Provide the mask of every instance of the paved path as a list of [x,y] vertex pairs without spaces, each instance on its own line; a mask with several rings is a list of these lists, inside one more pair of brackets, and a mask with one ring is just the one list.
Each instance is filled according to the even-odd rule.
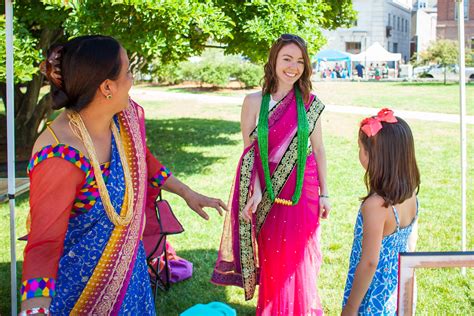
[[[195,101],[198,97],[201,102],[205,102],[211,104],[241,104],[243,100],[243,96],[227,96],[207,94],[199,94],[162,91],[157,89],[146,89],[134,88],[130,93],[132,97],[138,100],[169,100],[178,99],[180,100]],[[426,121],[458,123],[460,122],[460,117],[456,114],[450,114],[430,112],[411,111],[403,110],[397,110],[396,114],[406,119],[414,119]],[[366,115],[375,115],[377,110],[376,108],[342,105],[326,105],[326,110],[330,112]],[[474,116],[466,116],[467,124],[474,125]]]

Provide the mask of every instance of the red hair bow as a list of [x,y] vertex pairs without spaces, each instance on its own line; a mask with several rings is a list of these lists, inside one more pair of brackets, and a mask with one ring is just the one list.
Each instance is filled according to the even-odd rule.
[[377,116],[365,118],[361,123],[361,130],[369,137],[376,135],[382,127],[381,122],[394,123],[399,122],[393,114],[393,111],[387,108],[384,108],[378,112]]

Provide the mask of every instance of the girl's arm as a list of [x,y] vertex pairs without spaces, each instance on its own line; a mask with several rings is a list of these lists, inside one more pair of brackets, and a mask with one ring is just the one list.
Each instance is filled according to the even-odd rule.
[[327,168],[326,155],[324,146],[323,142],[321,122],[321,118],[319,118],[316,123],[316,127],[310,137],[311,144],[313,149],[313,153],[315,157],[317,163],[319,183],[320,190],[319,194],[327,197],[320,197],[320,216],[323,218],[327,218],[329,214],[331,208],[328,197],[327,178]]
[[383,200],[377,196],[373,196],[366,200],[363,204],[361,209],[363,218],[363,229],[362,252],[360,261],[357,266],[355,273],[351,291],[346,304],[341,315],[357,315],[361,303],[371,283],[377,267],[379,259],[385,220],[388,209],[382,206]]

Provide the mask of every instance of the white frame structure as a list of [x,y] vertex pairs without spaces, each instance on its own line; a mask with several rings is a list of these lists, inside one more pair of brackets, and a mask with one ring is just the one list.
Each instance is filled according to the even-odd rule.
[[17,282],[16,259],[16,252],[15,213],[15,197],[16,191],[15,178],[15,144],[14,121],[14,59],[13,32],[13,5],[12,0],[5,0],[6,36],[6,72],[7,104],[7,149],[8,171],[8,193],[10,212],[10,250],[11,256],[10,260],[11,268],[11,315],[17,315]]
[[[467,242],[467,221],[466,217],[467,209],[467,172],[468,168],[467,163],[467,126],[466,117],[467,113],[466,106],[466,89],[465,66],[465,33],[464,29],[465,25],[463,17],[458,19],[458,37],[459,53],[458,60],[460,69],[459,73],[460,119],[460,142],[461,146],[460,150],[461,154],[461,225],[462,236],[461,241],[461,250],[466,252]],[[464,16],[464,8],[462,0],[456,0],[457,9],[458,7],[459,16]],[[464,276],[466,273],[464,267],[461,272]]]
[[415,269],[420,268],[427,268],[474,267],[474,251],[469,251],[467,252],[412,252],[400,253],[399,262],[398,309],[398,315],[404,316],[413,315],[415,311],[413,295],[414,293],[414,285]]

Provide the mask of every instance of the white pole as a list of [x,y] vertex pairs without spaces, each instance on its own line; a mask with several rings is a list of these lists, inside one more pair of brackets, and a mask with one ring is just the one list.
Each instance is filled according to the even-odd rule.
[[[466,206],[467,198],[466,200],[467,170],[467,148],[466,103],[465,96],[466,92],[465,81],[465,56],[464,9],[464,5],[462,0],[457,0],[458,16],[458,32],[459,54],[459,81],[460,91],[459,89],[460,97],[460,123],[461,127],[460,130],[461,134],[460,138],[461,142],[461,184],[462,216],[462,251],[466,251],[467,240],[466,239]],[[466,276],[466,269],[462,267],[462,274]]]
[[15,222],[15,195],[16,191],[15,184],[15,149],[14,126],[14,78],[13,55],[13,7],[12,0],[5,0],[6,32],[6,65],[7,109],[7,143],[8,179],[8,192],[10,211],[10,239],[11,261],[11,311],[12,315],[17,315],[17,284],[16,279],[17,275],[16,270],[16,245]]

